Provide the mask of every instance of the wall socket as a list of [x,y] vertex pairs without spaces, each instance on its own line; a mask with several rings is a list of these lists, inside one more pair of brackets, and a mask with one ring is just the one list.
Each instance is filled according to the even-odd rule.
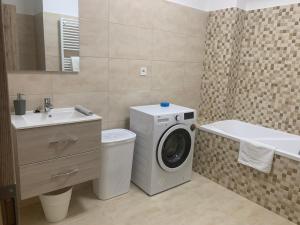
[[140,70],[140,76],[146,76],[147,74],[147,67],[141,67]]

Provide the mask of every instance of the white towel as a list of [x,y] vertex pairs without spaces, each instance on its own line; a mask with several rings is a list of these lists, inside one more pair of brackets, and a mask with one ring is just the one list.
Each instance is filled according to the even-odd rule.
[[264,144],[252,141],[245,141],[241,140],[240,143],[240,148],[238,162],[242,164],[256,169],[262,172],[266,173],[270,173],[272,168],[273,161],[275,150],[275,148],[271,146]]
[[86,108],[80,105],[76,105],[74,108],[75,110],[87,116],[90,116],[94,114],[93,112]]
[[80,57],[76,56],[77,57],[71,57],[72,64],[72,68],[73,72],[79,72],[80,70]]

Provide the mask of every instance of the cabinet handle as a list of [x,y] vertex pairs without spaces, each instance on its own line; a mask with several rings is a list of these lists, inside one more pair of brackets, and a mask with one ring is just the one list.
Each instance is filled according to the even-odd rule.
[[71,135],[67,135],[67,137],[65,138],[50,138],[49,141],[50,144],[56,144],[66,142],[76,142],[80,139],[78,137]]
[[67,135],[70,137],[67,139],[73,142],[76,142],[80,139],[78,137],[71,135]]
[[59,178],[60,177],[69,176],[75,174],[79,172],[79,169],[75,169],[69,172],[63,173],[62,173],[54,175],[52,175],[52,179]]
[[50,138],[49,141],[50,144],[56,144],[61,142],[64,140],[57,138]]

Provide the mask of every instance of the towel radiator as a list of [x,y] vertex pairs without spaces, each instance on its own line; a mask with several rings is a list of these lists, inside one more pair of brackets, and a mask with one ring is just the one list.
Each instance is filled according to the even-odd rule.
[[60,35],[61,59],[61,63],[62,71],[65,72],[73,72],[72,61],[71,57],[74,56],[79,56],[80,46],[79,25],[79,20],[77,19],[61,18],[60,21]]

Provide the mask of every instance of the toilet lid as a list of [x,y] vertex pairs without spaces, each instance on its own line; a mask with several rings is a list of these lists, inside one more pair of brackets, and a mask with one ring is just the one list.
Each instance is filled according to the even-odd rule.
[[127,142],[135,140],[136,136],[136,134],[128,130],[124,129],[114,129],[110,130],[106,130],[102,131],[102,144],[110,144],[122,142]]

